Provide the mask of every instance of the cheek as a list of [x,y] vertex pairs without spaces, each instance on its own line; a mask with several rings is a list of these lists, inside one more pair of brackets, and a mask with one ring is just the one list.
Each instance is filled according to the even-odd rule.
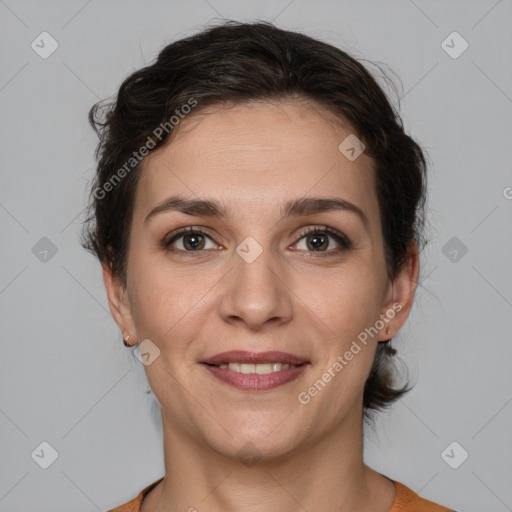
[[[370,335],[368,329],[374,325],[379,313],[379,294],[375,292],[379,284],[378,274],[345,268],[335,273],[331,273],[330,278],[322,280],[322,286],[313,286],[303,287],[301,292],[308,310],[312,312],[309,316],[314,325],[319,368],[315,378],[327,382],[325,391],[322,391],[323,399],[318,400],[318,408],[327,407],[328,411],[323,411],[328,415],[342,414],[348,403],[356,403],[363,391],[365,382],[372,366],[377,340]],[[337,406],[330,409],[329,403]]]
[[327,390],[324,394],[324,402],[318,407],[327,407],[325,414],[336,416],[345,412],[348,404],[357,404],[364,390],[364,385],[371,369],[377,344],[376,331],[371,329],[379,317],[379,295],[376,291],[379,281],[377,275],[366,274],[364,280],[358,272],[351,273],[347,272],[337,278],[330,279],[328,290],[317,290],[311,301],[316,301],[315,312],[323,321],[316,325],[327,325],[331,333],[326,337],[319,336],[318,352],[325,355],[320,362],[317,378],[326,383]]
[[188,339],[198,327],[197,318],[204,307],[204,297],[210,287],[208,275],[202,275],[201,279],[195,274],[189,270],[177,270],[169,266],[156,264],[152,261],[145,264],[141,261],[140,265],[134,265],[132,275],[137,277],[133,287],[134,303],[133,313],[136,329],[146,338],[152,339],[158,346],[166,347],[172,339],[173,346],[177,346],[179,341]]
[[355,265],[351,266],[347,266],[334,271],[318,273],[311,273],[307,276],[297,276],[294,286],[296,294],[313,314],[322,321],[325,331],[331,339],[333,335],[340,336],[339,340],[346,340],[348,336],[355,336],[362,330],[375,322],[375,315],[378,315],[379,307],[379,290],[380,282],[379,277],[373,272],[364,271]]

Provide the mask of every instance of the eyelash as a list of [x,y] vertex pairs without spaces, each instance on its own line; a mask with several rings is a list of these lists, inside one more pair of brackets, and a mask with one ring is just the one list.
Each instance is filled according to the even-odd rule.
[[[313,257],[321,257],[339,254],[353,248],[353,244],[349,238],[342,233],[327,226],[313,226],[299,232],[299,237],[297,241],[294,245],[298,243],[303,238],[310,234],[315,233],[327,234],[333,238],[340,246],[339,248],[326,251],[305,251],[316,255]],[[177,253],[185,253],[189,256],[198,256],[205,250],[191,251],[186,251],[179,249],[172,249],[171,247],[174,242],[185,235],[192,234],[200,234],[214,241],[210,235],[201,229],[192,227],[187,227],[179,230],[167,241],[164,240],[162,244],[164,249],[170,252]]]
[[315,233],[327,234],[333,238],[340,246],[339,248],[326,251],[306,251],[316,255],[313,257],[320,257],[339,254],[348,250],[352,249],[353,245],[350,239],[342,233],[334,229],[327,226],[313,226],[299,232],[299,237],[298,241],[310,234]]

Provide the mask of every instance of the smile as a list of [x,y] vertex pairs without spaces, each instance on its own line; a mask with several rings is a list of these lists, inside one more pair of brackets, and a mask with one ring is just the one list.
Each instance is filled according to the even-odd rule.
[[214,377],[224,383],[239,389],[249,391],[258,391],[269,390],[296,380],[311,363],[305,359],[285,352],[270,352],[254,353],[243,351],[231,351],[215,355],[201,362],[202,366]]
[[272,363],[261,363],[257,364],[243,363],[234,362],[236,363],[228,363],[230,364],[223,363],[219,365],[214,365],[222,369],[228,368],[232,371],[237,373],[248,374],[254,374],[263,375],[281,371],[281,370],[292,369],[296,367],[296,365],[285,363],[274,362]]

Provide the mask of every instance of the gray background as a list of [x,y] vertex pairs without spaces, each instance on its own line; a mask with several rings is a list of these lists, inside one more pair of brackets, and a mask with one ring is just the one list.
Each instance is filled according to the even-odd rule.
[[[102,511],[125,502],[164,473],[159,418],[140,363],[125,349],[109,312],[98,263],[80,248],[78,239],[85,201],[85,186],[93,174],[96,139],[86,120],[88,110],[96,100],[112,95],[130,72],[152,61],[161,46],[203,28],[213,18],[274,20],[280,27],[299,30],[337,45],[360,58],[382,62],[403,80],[401,111],[407,130],[419,140],[430,156],[430,244],[422,255],[422,278],[412,315],[394,342],[417,387],[389,412],[380,416],[374,433],[368,432],[365,450],[366,461],[381,472],[408,485],[421,495],[463,512],[512,510],[512,343],[512,226],[512,67],[512,4],[511,0],[453,1],[346,1],[268,0],[256,2],[227,0],[153,1],[0,1],[0,71],[1,147],[0,225],[1,229],[0,301],[2,357],[0,361],[0,511]],[[455,30],[470,44],[457,59],[449,55],[440,44]],[[42,469],[31,455],[46,440],[59,454],[49,469]],[[46,30],[60,46],[45,60],[30,46]],[[458,444],[448,459],[440,454],[455,440]],[[460,462],[463,448],[470,456],[455,470],[447,464]],[[454,52],[461,49],[460,41],[447,39]],[[49,238],[58,252],[44,252],[48,245]]]

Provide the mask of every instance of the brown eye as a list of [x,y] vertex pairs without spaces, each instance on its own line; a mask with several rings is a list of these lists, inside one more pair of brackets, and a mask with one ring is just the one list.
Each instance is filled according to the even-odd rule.
[[217,249],[218,245],[213,241],[209,235],[199,230],[187,228],[178,232],[166,242],[164,244],[164,248],[170,251],[179,252],[196,252],[211,249]]
[[329,244],[329,237],[324,234],[314,233],[306,236],[306,241],[307,245],[310,250],[324,250],[328,248]]
[[322,228],[314,227],[300,234],[302,235],[296,245],[296,249],[312,252],[338,253],[350,249],[352,245],[349,239],[341,233],[331,228],[326,227]]
[[204,248],[205,244],[205,240],[203,235],[199,234],[188,234],[183,236],[183,246],[188,250],[200,250]]

